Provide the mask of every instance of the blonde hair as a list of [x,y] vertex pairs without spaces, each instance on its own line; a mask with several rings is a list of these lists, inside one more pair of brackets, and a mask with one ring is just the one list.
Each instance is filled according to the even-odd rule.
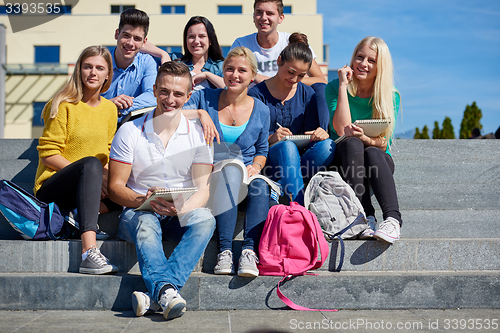
[[[360,48],[365,45],[377,53],[376,65],[377,67],[377,74],[373,86],[371,101],[373,109],[372,118],[376,119],[391,118],[391,125],[381,136],[388,138],[392,135],[396,121],[396,117],[394,107],[394,93],[399,94],[394,85],[393,70],[393,64],[391,55],[387,44],[381,38],[369,36],[359,42],[355,48],[351,59],[350,66],[352,68],[356,56]],[[355,76],[348,86],[348,91],[352,96],[356,96],[359,81]]]
[[113,71],[112,56],[106,47],[100,46],[89,46],[82,51],[75,65],[74,71],[70,79],[62,89],[53,98],[50,110],[50,118],[53,119],[57,116],[59,105],[64,102],[73,103],[75,104],[82,100],[83,96],[83,87],[81,67],[83,62],[89,57],[98,56],[102,56],[108,65],[108,77],[101,88],[101,93],[105,92],[111,84]]
[[223,68],[225,68],[229,59],[235,57],[245,57],[249,64],[252,72],[254,76],[257,75],[258,71],[258,67],[256,57],[248,48],[241,46],[233,49],[228,53],[223,63]]

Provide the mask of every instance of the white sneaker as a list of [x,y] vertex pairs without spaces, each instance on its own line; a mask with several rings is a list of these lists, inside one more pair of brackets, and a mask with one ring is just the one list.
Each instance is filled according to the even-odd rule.
[[217,263],[214,269],[214,274],[219,275],[235,274],[234,267],[233,262],[232,253],[230,250],[226,250],[218,254],[217,259]]
[[400,225],[398,221],[392,217],[388,217],[386,220],[381,223],[378,229],[374,234],[373,237],[391,243],[393,243],[400,238]]
[[259,271],[257,267],[258,259],[254,251],[248,249],[244,249],[240,257],[239,261],[238,276],[243,277],[256,277],[259,275]]
[[186,302],[181,296],[175,288],[170,288],[165,291],[160,298],[159,303],[160,307],[163,309],[163,315],[165,319],[170,320],[181,316],[185,313],[186,309]]
[[369,239],[373,238],[376,228],[376,220],[374,216],[371,215],[366,217],[368,228],[363,231],[358,237],[358,238],[362,240]]
[[160,310],[160,306],[155,302],[151,300],[149,292],[145,293],[138,291],[134,291],[132,295],[132,304],[134,312],[138,317],[155,313],[155,312]]

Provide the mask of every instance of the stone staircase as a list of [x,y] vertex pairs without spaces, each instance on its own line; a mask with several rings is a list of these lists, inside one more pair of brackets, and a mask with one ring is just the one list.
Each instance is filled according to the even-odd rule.
[[[462,308],[500,308],[500,206],[500,140],[397,140],[392,150],[396,166],[395,177],[403,220],[401,239],[392,245],[379,241],[346,240],[346,251],[342,273],[333,272],[338,265],[340,249],[336,241],[332,242],[329,257],[316,276],[301,276],[286,282],[281,288],[284,294],[303,306],[318,308],[361,309]],[[81,245],[79,240],[30,242],[22,240],[0,215],[0,310],[32,310],[61,309],[84,310],[108,309],[119,310],[131,308],[130,296],[133,290],[146,290],[139,272],[134,246],[116,239],[98,242],[101,251],[122,269],[120,275],[88,276],[76,273],[80,264]],[[181,292],[190,310],[269,309],[286,308],[276,295],[275,287],[280,277],[241,278],[236,276],[215,276],[212,272],[216,257],[216,243],[213,239]],[[31,192],[38,159],[35,140],[14,140],[2,139],[0,143],[0,178],[10,179]],[[116,236],[118,217],[112,213],[100,216],[100,227]],[[235,237],[235,255],[241,251],[242,226],[238,225]],[[164,249],[168,256],[175,244],[164,242]]]

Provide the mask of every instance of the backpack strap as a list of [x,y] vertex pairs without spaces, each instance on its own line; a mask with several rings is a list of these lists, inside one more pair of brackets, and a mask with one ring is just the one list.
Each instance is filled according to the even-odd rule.
[[313,309],[305,307],[298,305],[292,301],[284,295],[283,294],[280,289],[280,284],[284,282],[285,280],[287,281],[293,276],[291,275],[287,275],[289,276],[284,276],[278,284],[277,287],[277,293],[279,298],[288,306],[292,309],[302,311],[339,311],[336,309]]
[[341,250],[338,267],[333,271],[338,272],[340,272],[343,265],[345,252],[345,245],[343,240],[341,236],[344,233],[348,230],[355,224],[356,220],[353,221],[353,222],[343,229],[338,232],[334,234],[331,233],[324,230],[323,231],[325,234],[329,236],[329,238],[333,240],[336,236],[338,239],[340,243],[341,249]]

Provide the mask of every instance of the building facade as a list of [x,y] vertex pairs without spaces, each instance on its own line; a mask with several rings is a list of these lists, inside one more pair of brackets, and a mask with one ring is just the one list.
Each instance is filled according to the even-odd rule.
[[[59,0],[57,6],[67,13],[48,22],[23,31],[13,32],[7,13],[11,8],[6,6],[5,1],[0,0],[0,23],[6,26],[6,57],[5,100],[0,102],[5,104],[5,117],[4,138],[34,138],[40,135],[42,126],[40,115],[42,107],[65,83],[81,50],[90,45],[102,45],[111,47],[115,45],[114,33],[118,26],[119,14],[125,9],[132,7],[146,11],[150,17],[150,29],[147,37],[149,41],[169,51],[182,52],[182,33],[185,25],[191,16],[200,15],[207,17],[214,26],[221,46],[225,55],[236,38],[256,31],[252,18],[253,8],[253,0],[148,0],[123,2],[111,0],[92,0],[68,1]],[[326,62],[327,56],[323,42],[323,17],[317,13],[316,1],[285,0],[285,19],[279,27],[280,31],[305,33],[317,56],[317,60],[326,74],[328,66]]]

